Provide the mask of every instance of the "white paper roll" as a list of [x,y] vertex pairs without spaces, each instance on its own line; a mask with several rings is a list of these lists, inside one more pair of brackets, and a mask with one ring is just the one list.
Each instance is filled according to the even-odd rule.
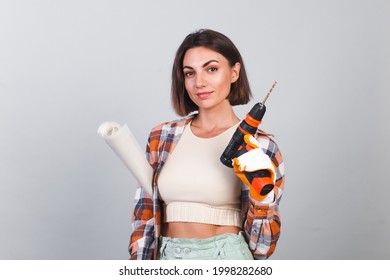
[[121,126],[120,124],[113,122],[104,122],[98,127],[98,132],[104,139],[111,148],[114,151],[137,180],[145,189],[152,196],[152,187],[153,169],[147,161],[144,153],[138,144],[134,136],[127,126],[128,125]]

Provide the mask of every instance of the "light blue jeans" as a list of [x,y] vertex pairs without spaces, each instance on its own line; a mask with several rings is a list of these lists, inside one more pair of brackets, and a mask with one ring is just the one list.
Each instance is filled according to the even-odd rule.
[[160,242],[159,259],[164,260],[176,260],[180,259],[187,260],[207,260],[214,259],[237,260],[253,260],[253,257],[244,238],[243,233],[239,232],[238,234],[229,233],[205,239],[181,238],[160,237]]

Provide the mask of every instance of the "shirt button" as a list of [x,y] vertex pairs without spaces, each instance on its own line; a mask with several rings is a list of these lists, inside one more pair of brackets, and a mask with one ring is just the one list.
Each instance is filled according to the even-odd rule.
[[181,248],[175,248],[175,252],[176,254],[180,254],[181,252]]
[[190,254],[191,250],[190,248],[184,248],[183,253],[186,255]]

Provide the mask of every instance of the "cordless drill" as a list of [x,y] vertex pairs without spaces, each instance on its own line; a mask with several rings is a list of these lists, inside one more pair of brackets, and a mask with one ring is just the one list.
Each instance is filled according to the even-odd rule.
[[[226,166],[231,168],[233,167],[232,160],[248,151],[247,146],[244,140],[244,136],[247,134],[253,135],[256,133],[258,126],[259,126],[266,111],[265,103],[276,84],[275,82],[266,96],[262,103],[256,103],[240,124],[233,135],[229,143],[220,157],[220,161]],[[270,179],[271,173],[267,170],[260,170],[253,172],[247,172],[245,175],[246,179],[256,190],[261,196],[265,196],[273,189],[273,185]]]

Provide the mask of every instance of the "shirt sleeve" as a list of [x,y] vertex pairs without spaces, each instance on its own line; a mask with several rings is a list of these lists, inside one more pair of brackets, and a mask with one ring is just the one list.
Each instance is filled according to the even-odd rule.
[[[141,185],[138,185],[135,195],[134,204],[134,208],[132,218],[132,223],[133,231],[130,238],[130,242],[128,248],[131,260],[149,259],[153,259],[155,247],[156,246],[154,237],[155,225],[155,221],[153,209],[153,199],[145,190]],[[146,149],[146,155],[147,159],[153,168],[155,165],[155,158],[151,149],[151,142],[153,145],[153,131],[149,137]]]
[[284,164],[281,153],[276,143],[267,135],[259,134],[257,138],[263,151],[270,157],[276,168],[276,179],[273,190],[275,195],[274,201],[270,203],[263,203],[262,201],[253,199],[249,193],[249,205],[246,220],[244,225],[244,229],[248,239],[249,247],[255,259],[267,259],[273,254],[280,235],[281,223],[279,208],[279,204],[281,199],[284,187]]

